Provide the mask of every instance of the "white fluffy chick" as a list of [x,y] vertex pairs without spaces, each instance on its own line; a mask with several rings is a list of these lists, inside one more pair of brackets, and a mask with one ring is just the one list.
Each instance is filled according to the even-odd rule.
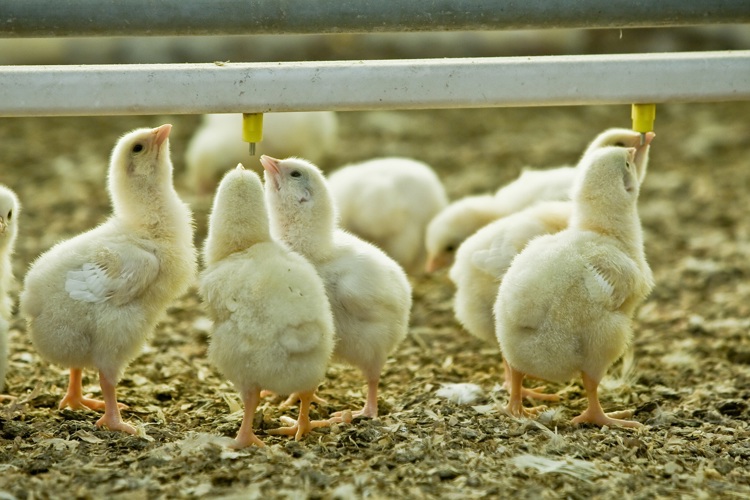
[[[168,140],[172,125],[166,124],[154,129],[138,129],[123,136],[112,151],[108,177],[108,189],[113,206],[113,215],[98,227],[56,245],[38,258],[28,270],[20,300],[20,310],[27,319],[32,342],[41,356],[54,363],[70,367],[69,387],[59,407],[104,409],[104,414],[95,425],[135,434],[135,428],[121,420],[115,387],[124,367],[139,351],[170,303],[185,292],[194,279],[197,265],[193,237],[193,224],[191,211],[180,199],[173,186],[173,173]],[[82,396],[81,375],[84,367],[97,368],[104,402]]]
[[[495,221],[477,231],[462,244],[457,252],[455,261],[450,270],[449,275],[456,287],[453,305],[455,317],[470,334],[486,342],[497,343],[493,310],[499,286],[514,257],[534,238],[541,235],[556,233],[566,228],[572,211],[572,203],[563,201],[551,201],[539,203],[521,211]],[[522,388],[523,396],[549,400],[558,400],[558,396],[541,393],[537,390]],[[506,388],[510,388],[509,373],[506,365]]]
[[382,369],[390,352],[402,341],[407,332],[411,306],[411,288],[404,270],[380,249],[337,227],[335,205],[323,174],[316,166],[304,160],[293,158],[282,160],[261,156],[261,162],[265,170],[265,191],[273,233],[311,261],[323,279],[334,316],[336,335],[335,357],[361,369],[367,381],[368,389],[366,404],[361,411],[355,412],[351,416],[376,417],[378,412],[377,399],[378,385]]
[[424,240],[427,224],[436,214],[447,206],[448,199],[441,181],[429,165],[409,158],[390,157],[375,159],[342,167],[328,176],[328,183],[337,207],[341,227],[378,246],[399,263],[412,275],[424,270],[426,257]]
[[4,389],[5,380],[8,366],[8,342],[7,338],[12,311],[12,299],[10,294],[14,281],[12,266],[12,256],[14,252],[18,228],[17,222],[21,207],[16,194],[10,189],[0,184],[0,392]]
[[214,199],[204,251],[205,269],[201,275],[200,292],[214,322],[214,328],[209,348],[209,359],[235,386],[240,393],[245,406],[244,417],[234,447],[241,448],[254,444],[264,446],[253,432],[253,417],[263,388],[279,394],[299,393],[301,402],[298,419],[295,425],[269,432],[295,435],[298,440],[313,428],[328,424],[324,422],[310,422],[309,407],[315,390],[323,378],[334,347],[334,329],[333,318],[322,281],[312,264],[285,245],[272,240],[261,182],[257,174],[240,165],[223,177]]
[[[250,159],[247,143],[242,140],[242,114],[212,114],[204,115],[202,125],[198,128],[188,144],[186,152],[186,183],[194,192],[204,195],[211,194],[227,169]],[[263,139],[256,146],[256,154],[265,154],[278,157],[301,156],[317,162],[332,151],[336,145],[338,137],[338,119],[335,112],[321,111],[319,112],[288,112],[264,114]]]
[[[645,298],[653,287],[653,276],[645,258],[641,226],[637,211],[637,201],[643,172],[636,166],[636,148],[606,147],[587,154],[581,162],[581,171],[572,193],[574,207],[569,228],[558,233],[537,237],[514,259],[500,286],[494,309],[497,338],[510,367],[511,383],[508,412],[516,416],[536,413],[540,408],[523,408],[520,386],[525,375],[563,383],[581,372],[589,403],[588,407],[573,423],[591,422],[598,425],[638,427],[640,423],[621,419],[631,412],[604,413],[598,400],[598,384],[609,366],[625,351],[632,337],[631,321],[635,309]],[[645,148],[653,137],[650,133]]]
[[556,233],[567,227],[572,208],[571,202],[543,202],[488,224],[469,237],[459,248],[454,262],[448,275],[456,287],[456,293],[454,299],[454,310],[456,317],[469,333],[482,340],[490,342],[496,342],[494,322],[492,311],[499,285],[513,258],[536,236]]
[[[428,256],[427,272],[433,272],[441,268],[449,266],[454,260],[455,253],[465,239],[482,227],[497,219],[523,209],[539,201],[570,200],[570,190],[577,176],[577,167],[563,166],[550,169],[524,169],[518,178],[501,188],[493,195],[481,195],[471,196],[455,201],[434,217],[427,227],[426,248]],[[599,148],[609,146],[635,147],[640,145],[640,134],[632,130],[613,128],[600,133],[587,147],[582,157],[588,153]],[[643,166],[644,176],[648,159],[648,147],[639,149],[637,163]]]

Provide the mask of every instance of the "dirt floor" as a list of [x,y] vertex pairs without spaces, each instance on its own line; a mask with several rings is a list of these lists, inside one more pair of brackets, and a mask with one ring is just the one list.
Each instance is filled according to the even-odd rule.
[[[502,412],[508,394],[501,388],[501,364],[497,349],[466,334],[452,317],[452,287],[445,272],[414,278],[414,304],[409,335],[387,362],[381,384],[380,417],[317,430],[300,442],[263,433],[279,425],[280,415],[296,416],[296,409],[278,410],[278,401],[267,400],[255,415],[258,434],[268,447],[231,451],[223,444],[238,431],[241,415],[238,395],[205,359],[209,335],[205,312],[194,290],[174,304],[142,353],[127,369],[118,389],[120,400],[130,406],[122,415],[143,432],[137,437],[96,429],[96,412],[57,410],[67,382],[66,370],[43,361],[33,350],[22,319],[15,317],[10,334],[10,366],[5,392],[19,399],[0,402],[0,499],[65,498],[473,498],[523,495],[528,498],[750,498],[750,339],[750,237],[748,141],[750,134],[750,103],[660,105],[649,171],[641,192],[639,207],[645,233],[646,251],[657,285],[636,316],[633,351],[612,367],[600,391],[605,410],[635,409],[634,418],[646,426],[640,430],[575,427],[568,422],[587,405],[580,381],[548,386],[563,398],[538,420],[515,420]],[[326,166],[383,155],[406,155],[432,164],[453,198],[492,190],[517,176],[523,165],[542,167],[574,162],[589,140],[609,126],[630,126],[628,106],[341,113],[341,145]],[[178,187],[195,210],[198,244],[204,239],[208,201],[192,197],[180,186],[184,148],[200,120],[193,116],[0,119],[0,181],[16,190],[24,205],[14,267],[20,283],[30,262],[54,243],[96,225],[108,215],[109,204],[104,186],[108,154],[120,134],[140,126],[174,125],[171,141]],[[364,382],[357,369],[333,364],[320,393],[329,403],[313,409],[314,418],[363,404]],[[459,405],[436,395],[442,383],[474,382],[485,392],[473,405]],[[85,372],[84,388],[93,394],[100,393],[94,372]]]

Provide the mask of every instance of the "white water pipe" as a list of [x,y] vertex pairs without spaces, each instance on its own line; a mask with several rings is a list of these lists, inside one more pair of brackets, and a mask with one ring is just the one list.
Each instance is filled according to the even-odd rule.
[[750,51],[720,51],[656,54],[605,55],[321,62],[58,66],[0,66],[0,116],[50,116],[246,112],[272,112],[285,111],[455,108],[608,104],[627,104],[641,102],[697,102],[750,100]]

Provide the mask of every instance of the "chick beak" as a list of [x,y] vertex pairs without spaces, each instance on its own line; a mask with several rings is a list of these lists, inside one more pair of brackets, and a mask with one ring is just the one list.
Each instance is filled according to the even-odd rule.
[[245,169],[243,164],[242,163],[238,163],[237,167],[236,165],[236,170],[240,171],[244,171]]
[[8,225],[4,217],[0,217],[0,234],[4,234],[6,230]]
[[444,255],[437,254],[439,255],[429,255],[425,268],[426,273],[432,273],[444,267],[450,263],[448,258]]
[[172,128],[172,124],[165,124],[152,130],[155,135],[155,142],[158,149],[163,144],[167,140]]
[[281,176],[281,171],[279,165],[280,160],[274,158],[266,155],[261,155],[260,162],[266,172],[270,177],[273,181],[276,188],[278,191],[280,189],[280,185],[279,180]]
[[655,136],[655,132],[649,132],[640,135],[643,142],[638,144],[636,147],[635,160],[634,160],[639,172],[639,176],[643,176],[640,172],[643,168],[644,159],[647,157],[649,149],[650,144]]

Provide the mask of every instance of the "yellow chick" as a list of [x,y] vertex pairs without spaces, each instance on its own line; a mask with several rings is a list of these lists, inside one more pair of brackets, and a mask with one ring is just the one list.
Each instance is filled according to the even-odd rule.
[[[514,257],[534,238],[541,235],[556,233],[566,228],[572,211],[572,203],[563,201],[540,202],[540,203],[486,225],[468,238],[459,248],[448,276],[456,286],[453,307],[456,318],[471,335],[496,345],[495,323],[493,315],[493,308],[500,284]],[[544,394],[535,390],[523,388],[523,396],[549,400],[558,400],[557,396]],[[506,388],[510,388],[509,372],[506,365]]]
[[328,176],[328,183],[338,210],[341,227],[378,246],[401,265],[410,275],[424,271],[426,258],[424,242],[426,227],[430,220],[448,204],[448,199],[441,181],[429,165],[413,159],[396,157],[374,159],[342,167]]
[[[126,364],[136,356],[170,303],[185,292],[194,279],[196,271],[196,251],[193,244],[193,224],[191,211],[180,199],[173,186],[173,173],[168,140],[172,125],[166,124],[154,129],[140,129],[130,132],[120,139],[112,152],[108,177],[108,189],[113,206],[113,213],[108,220],[96,228],[56,245],[38,258],[28,270],[20,300],[20,310],[27,320],[32,342],[41,356],[51,362],[71,368],[69,387],[59,407],[104,409],[104,414],[95,425],[135,434],[135,428],[122,421],[116,395],[115,386]],[[104,402],[82,396],[81,378],[83,367],[97,368]]]
[[253,444],[263,446],[253,431],[253,418],[263,388],[279,394],[299,393],[301,403],[297,422],[293,425],[268,432],[272,434],[292,434],[299,440],[313,428],[329,424],[325,422],[310,422],[309,407],[318,384],[323,380],[334,346],[334,329],[333,318],[323,283],[312,265],[304,257],[271,238],[261,182],[257,174],[240,166],[223,177],[214,199],[204,251],[205,268],[200,279],[200,292],[215,324],[209,348],[209,360],[237,387],[245,406],[244,418],[233,447],[242,448]]
[[265,191],[273,234],[310,260],[322,277],[333,313],[336,332],[335,357],[361,369],[368,383],[367,399],[363,410],[351,413],[352,417],[362,416],[374,418],[378,415],[377,394],[381,372],[389,354],[406,337],[411,309],[411,288],[404,270],[380,249],[337,227],[335,205],[322,172],[314,165],[304,160],[294,158],[279,160],[264,155],[260,159],[265,171]]
[[[569,200],[571,188],[577,175],[578,167],[564,166],[550,169],[524,169],[517,179],[502,187],[494,194],[476,195],[463,198],[450,204],[435,216],[428,225],[425,241],[427,256],[426,272],[432,272],[452,264],[457,250],[465,239],[482,227],[493,221],[523,209],[539,201]],[[629,129],[612,128],[600,133],[587,147],[582,157],[592,151],[605,146],[638,147],[641,142],[641,134]],[[648,159],[648,147],[639,149],[637,163],[643,166],[644,176]]]
[[10,189],[0,184],[0,392],[4,389],[5,379],[8,367],[8,341],[7,336],[12,313],[12,299],[10,295],[14,282],[11,258],[14,252],[18,228],[18,219],[21,207],[16,194]]
[[[573,207],[569,228],[555,234],[537,237],[514,259],[500,286],[494,309],[497,337],[510,369],[511,384],[508,412],[516,416],[534,414],[539,408],[523,408],[521,390],[522,379],[527,375],[563,383],[580,372],[589,402],[588,408],[572,422],[576,424],[588,422],[600,425],[638,427],[638,422],[620,419],[631,412],[604,413],[598,399],[598,384],[609,366],[622,355],[632,338],[631,320],[635,309],[648,295],[653,286],[653,276],[645,258],[641,226],[637,211],[637,201],[643,172],[636,163],[638,153],[635,148],[607,147],[587,153],[581,161],[580,174],[572,191]],[[642,147],[647,147],[653,137],[652,133]]]

